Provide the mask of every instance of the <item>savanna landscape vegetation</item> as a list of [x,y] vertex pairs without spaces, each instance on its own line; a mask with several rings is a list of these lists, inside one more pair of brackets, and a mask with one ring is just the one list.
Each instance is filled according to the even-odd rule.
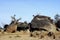
[[15,18],[16,16],[17,15],[11,16],[12,20],[9,24],[5,24],[3,28],[0,27],[0,40],[60,40],[60,15],[58,14],[57,14],[53,17],[56,19],[50,19],[52,18],[47,16],[41,15],[33,15],[33,18],[29,24],[26,20],[25,22],[18,21],[22,19],[20,18],[17,19]]

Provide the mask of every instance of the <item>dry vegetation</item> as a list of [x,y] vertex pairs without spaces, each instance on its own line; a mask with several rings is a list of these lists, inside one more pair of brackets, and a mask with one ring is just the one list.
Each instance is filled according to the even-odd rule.
[[[33,26],[30,25],[29,29],[24,28],[26,25],[22,26],[23,28],[21,28],[19,30],[21,29],[26,31],[18,31],[16,30],[18,26],[19,22],[17,22],[17,20],[15,19],[15,17],[12,18],[15,20],[12,22],[12,24],[8,25],[7,29],[5,28],[5,30],[7,30],[8,31],[0,30],[0,40],[60,40],[60,31],[57,31],[56,28],[55,24],[52,23],[52,21],[51,21],[52,19],[49,18],[49,17],[46,17],[46,20],[45,20],[45,16],[42,16],[43,19],[44,19],[44,21],[41,21],[41,19],[40,18],[41,16],[37,15],[37,18],[40,20],[38,21],[37,19],[34,19],[31,23],[33,24]],[[39,30],[40,27],[43,27],[43,29],[42,30]],[[43,31],[43,29],[49,30],[48,31]],[[34,29],[38,27],[38,29]],[[16,31],[14,33],[11,32]],[[45,26],[45,25],[48,25],[48,26]],[[36,24],[38,24],[37,26]],[[21,25],[19,25],[20,27]],[[33,30],[34,30],[34,33]],[[51,36],[48,36],[51,35]],[[36,27],[34,28],[34,27]],[[13,30],[11,31],[11,30]],[[50,33],[50,32],[52,32]],[[43,17],[44,17],[44,18]],[[47,20],[47,21],[46,21]],[[49,21],[48,20],[49,20]],[[24,23],[23,23],[24,24]],[[52,24],[52,25],[51,25]],[[50,25],[50,26],[49,25]],[[10,29],[10,30],[9,30]],[[32,31],[31,31],[32,30]],[[38,30],[38,31],[37,30]],[[50,33],[50,34],[49,34]],[[52,33],[52,34],[51,33]]]
[[[7,33],[7,32],[0,32],[0,40],[60,40],[60,32],[56,32],[55,35],[57,37],[54,39],[52,38],[52,36],[51,37],[49,37],[46,35],[47,34],[47,32],[42,32],[42,33],[41,32],[37,32],[35,31],[35,33],[33,32],[32,34],[34,34],[35,36],[32,37],[30,37],[30,32],[25,31],[24,33],[22,30],[21,32],[16,32],[16,33]],[[39,35],[39,36],[36,36],[36,35]],[[41,36],[41,35],[43,35]],[[40,35],[39,34],[40,34]]]

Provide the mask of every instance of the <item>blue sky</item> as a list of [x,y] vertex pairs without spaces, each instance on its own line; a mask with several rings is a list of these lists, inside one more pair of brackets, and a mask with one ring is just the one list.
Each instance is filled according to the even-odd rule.
[[60,0],[0,0],[0,25],[7,24],[5,23],[10,23],[11,19],[11,15],[12,17],[15,13],[16,14],[16,18],[21,18],[19,17],[23,18],[19,21],[26,21],[30,22],[32,20],[33,16],[31,15],[43,14],[41,15],[51,16],[49,17],[54,18],[54,15],[58,13],[59,15],[60,13]]

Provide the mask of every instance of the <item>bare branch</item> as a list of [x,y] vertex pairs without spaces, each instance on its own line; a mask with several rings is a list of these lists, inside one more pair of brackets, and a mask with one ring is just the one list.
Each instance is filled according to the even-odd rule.
[[20,18],[18,19],[16,20],[18,21],[22,19]]
[[10,17],[13,19],[12,20],[16,21],[16,18],[15,17],[16,15]]

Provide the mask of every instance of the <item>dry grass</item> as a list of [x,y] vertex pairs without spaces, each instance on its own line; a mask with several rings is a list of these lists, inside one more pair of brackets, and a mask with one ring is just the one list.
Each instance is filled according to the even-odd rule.
[[[30,37],[30,33],[21,31],[21,32],[12,33],[8,33],[4,32],[5,33],[1,32],[0,33],[0,40],[60,40],[60,32],[56,32],[55,34],[56,38],[54,39],[51,37],[49,37],[45,34],[48,32],[43,33],[44,35],[44,37],[42,36],[44,38],[40,38],[40,36],[38,37]],[[40,33],[39,31],[37,34],[37,36],[39,32]],[[43,34],[39,34],[41,35]],[[34,33],[33,32],[33,34],[34,34]]]

